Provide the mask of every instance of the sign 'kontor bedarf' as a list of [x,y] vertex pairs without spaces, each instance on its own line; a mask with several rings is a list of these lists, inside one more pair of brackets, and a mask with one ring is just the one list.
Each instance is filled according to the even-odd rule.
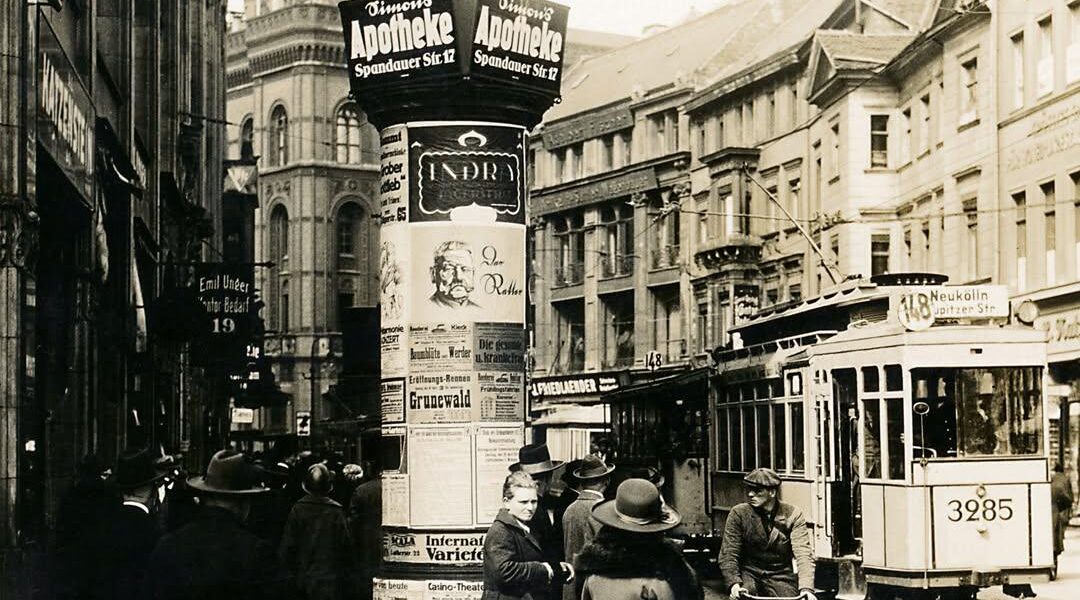
[[559,95],[568,8],[546,0],[352,0],[340,4],[352,95],[380,130],[382,181],[380,187],[381,378],[383,533],[383,569],[374,581],[374,597],[423,600],[480,598],[484,534],[501,506],[501,485],[524,440],[525,394],[526,185],[528,134]]

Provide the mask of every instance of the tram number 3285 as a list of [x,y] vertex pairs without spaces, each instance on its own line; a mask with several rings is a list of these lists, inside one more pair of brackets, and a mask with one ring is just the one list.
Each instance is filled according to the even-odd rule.
[[949,511],[947,516],[948,520],[953,522],[968,521],[1008,521],[1013,517],[1012,498],[987,498],[977,499],[973,498],[963,501],[958,499],[950,500],[947,504]]

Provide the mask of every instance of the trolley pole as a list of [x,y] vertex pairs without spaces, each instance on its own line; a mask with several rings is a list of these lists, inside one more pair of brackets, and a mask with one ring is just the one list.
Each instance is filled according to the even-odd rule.
[[377,2],[350,0],[340,3],[352,95],[381,133],[380,223],[382,484],[383,504],[383,566],[373,579],[374,598],[479,599],[482,593],[482,551],[484,534],[501,506],[501,485],[524,439],[525,374],[526,222],[528,134],[559,95],[568,7],[548,0],[429,0],[422,2]]

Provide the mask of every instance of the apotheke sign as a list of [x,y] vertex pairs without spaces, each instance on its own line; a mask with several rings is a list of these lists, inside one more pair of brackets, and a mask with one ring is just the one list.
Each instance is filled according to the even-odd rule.
[[456,0],[350,0],[339,3],[344,32],[351,85],[354,92],[367,92],[420,80],[469,76],[510,82],[540,90],[555,96],[559,95],[568,7],[548,0],[482,0],[471,2]]

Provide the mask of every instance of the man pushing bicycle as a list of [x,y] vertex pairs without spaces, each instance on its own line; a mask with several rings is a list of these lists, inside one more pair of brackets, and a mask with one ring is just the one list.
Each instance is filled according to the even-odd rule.
[[[757,468],[744,477],[749,502],[736,505],[726,519],[719,564],[732,600],[737,600],[744,594],[783,598],[803,596],[809,600],[816,600],[814,593],[815,562],[808,529],[802,511],[793,505],[779,501],[777,493],[782,482],[774,470],[766,468]],[[793,557],[799,569],[797,575],[791,566]]]

